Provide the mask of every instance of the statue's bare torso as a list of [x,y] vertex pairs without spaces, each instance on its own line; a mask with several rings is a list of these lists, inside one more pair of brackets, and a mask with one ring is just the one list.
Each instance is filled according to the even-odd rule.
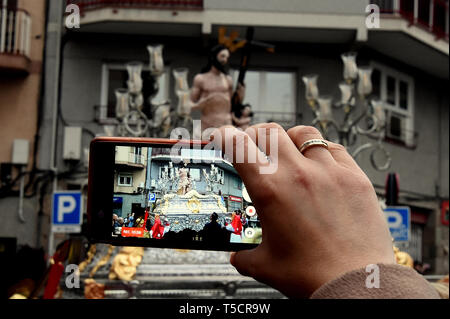
[[202,131],[210,127],[219,127],[232,124],[231,115],[232,78],[213,69],[207,73],[199,74],[195,77],[191,95],[191,99],[195,104],[192,109],[196,109],[201,111]]

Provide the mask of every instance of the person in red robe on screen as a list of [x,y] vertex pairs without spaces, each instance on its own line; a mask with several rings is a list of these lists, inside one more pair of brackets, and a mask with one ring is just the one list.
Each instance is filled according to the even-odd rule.
[[239,242],[241,238],[242,228],[243,227],[242,224],[240,213],[239,211],[236,211],[232,214],[234,215],[232,220],[231,224],[234,230],[233,235],[231,239],[232,242]]
[[147,223],[147,221],[149,217],[149,212],[147,208],[145,211],[145,213],[143,227],[141,227],[145,230]]
[[155,221],[153,226],[151,230],[152,234],[152,238],[158,239],[162,239],[164,234],[164,225],[162,225],[160,218],[160,217],[157,213],[155,216]]

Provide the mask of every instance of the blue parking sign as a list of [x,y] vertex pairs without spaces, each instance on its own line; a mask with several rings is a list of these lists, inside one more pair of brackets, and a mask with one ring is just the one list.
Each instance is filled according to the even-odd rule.
[[391,207],[387,207],[384,211],[391,235],[395,241],[409,241],[410,237],[410,208],[406,206],[393,206]]
[[156,194],[154,193],[149,193],[149,202],[156,202]]
[[53,195],[52,223],[52,225],[59,226],[63,226],[80,225],[82,220],[81,217],[81,192],[55,192]]

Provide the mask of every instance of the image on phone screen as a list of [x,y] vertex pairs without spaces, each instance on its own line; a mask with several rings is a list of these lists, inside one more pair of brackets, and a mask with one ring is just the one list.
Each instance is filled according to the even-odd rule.
[[241,178],[230,162],[226,160],[220,151],[203,149],[183,148],[174,151],[171,147],[126,146],[115,145],[112,229],[112,238],[139,238],[145,241],[153,240],[179,242],[204,242],[212,246],[232,243],[241,244],[260,244],[262,236],[261,225],[254,207],[252,207]]

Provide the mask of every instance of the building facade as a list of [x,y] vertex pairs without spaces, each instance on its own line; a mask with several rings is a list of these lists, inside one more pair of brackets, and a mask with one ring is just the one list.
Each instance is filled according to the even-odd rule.
[[[144,210],[148,207],[152,207],[149,202],[149,195],[154,193],[155,199],[151,202],[156,202],[168,193],[178,193],[181,187],[180,182],[180,177],[176,175],[175,171],[185,169],[189,179],[189,187],[184,191],[195,190],[201,195],[214,194],[220,194],[224,201],[227,212],[243,208],[243,186],[242,181],[231,163],[223,159],[222,153],[218,155],[218,151],[196,150],[180,148],[176,154],[171,154],[171,149],[167,148],[138,147],[118,146],[116,150],[114,184],[114,212],[120,217],[125,217],[133,212],[137,216],[144,216]],[[217,171],[214,175],[214,181],[210,184],[206,181],[207,175],[211,180],[211,164],[215,165]],[[167,172],[166,181],[161,183],[164,179],[164,172]]]
[[40,238],[42,231],[40,227],[40,216],[46,208],[39,200],[39,189],[42,184],[36,184],[36,178],[43,176],[38,172],[39,162],[39,145],[40,140],[39,131],[44,107],[42,99],[43,95],[42,78],[44,74],[44,56],[46,24],[46,12],[47,6],[45,0],[1,0],[0,5],[0,155],[0,181],[1,185],[0,198],[0,210],[2,222],[0,226],[0,238],[14,238],[18,245],[27,245],[34,247],[41,245]]
[[144,210],[146,206],[146,196],[141,194],[146,187],[147,177],[148,148],[130,147],[128,146],[116,147],[114,183],[114,204],[115,202],[114,212],[120,217],[125,217],[134,212],[136,217],[144,215]]
[[[312,123],[313,115],[306,101],[302,76],[313,73],[319,74],[319,92],[339,98],[339,84],[342,80],[342,52],[358,51],[357,65],[373,66],[373,94],[383,101],[387,124],[382,144],[393,158],[389,171],[398,173],[400,188],[398,205],[405,205],[411,208],[412,232],[410,243],[397,243],[418,261],[429,263],[433,274],[448,274],[448,227],[442,217],[442,204],[449,198],[448,95],[448,1],[440,0],[420,1],[416,0],[371,1],[349,0],[296,1],[284,0],[255,1],[219,0],[187,1],[73,1],[50,3],[47,37],[46,71],[56,77],[46,76],[44,119],[42,124],[39,158],[40,168],[64,173],[74,164],[64,159],[60,151],[64,146],[64,126],[83,127],[81,150],[86,150],[93,135],[104,134],[117,124],[114,112],[114,90],[126,86],[126,63],[130,61],[148,62],[147,44],[158,43],[164,44],[165,74],[161,77],[159,98],[170,100],[174,108],[176,104],[172,71],[183,66],[189,68],[189,84],[206,63],[209,48],[218,42],[219,28],[225,27],[228,35],[234,30],[244,37],[247,26],[255,27],[255,40],[275,45],[275,54],[254,47],[246,82],[246,101],[252,105],[255,123],[273,121],[287,127]],[[371,180],[381,200],[385,198],[385,183],[387,172],[376,170],[371,163],[370,152],[363,152],[356,159]],[[76,188],[85,189],[86,179],[71,177],[59,180],[53,189]],[[72,13],[64,14],[67,4],[76,4],[80,10],[80,27],[66,28],[66,19],[73,18]],[[366,9],[372,2],[380,8],[379,27],[370,29]],[[231,75],[236,79],[241,54],[233,53],[230,61]],[[370,137],[359,137],[355,147],[377,140]]]

